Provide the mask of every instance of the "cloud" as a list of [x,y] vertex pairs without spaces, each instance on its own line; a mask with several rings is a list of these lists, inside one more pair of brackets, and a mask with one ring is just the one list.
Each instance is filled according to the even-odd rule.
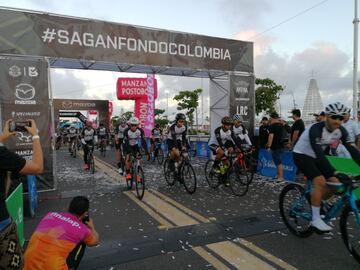
[[312,43],[311,47],[292,55],[281,55],[268,48],[264,54],[258,55],[255,59],[255,75],[261,78],[268,77],[275,80],[279,84],[287,86],[281,97],[281,103],[284,109],[288,110],[293,106],[292,93],[293,93],[297,104],[302,108],[312,73],[313,72],[319,88],[322,99],[324,105],[331,102],[338,101],[343,102],[350,107],[352,96],[352,69],[351,56],[337,48],[335,44],[322,41]]
[[[272,36],[268,35],[262,35],[261,38],[256,39],[253,44],[254,44],[254,57],[256,57],[265,53],[270,46],[276,41],[276,38]],[[244,31],[241,31],[235,34],[233,38],[237,40],[248,41],[253,41],[253,37],[259,33],[255,30],[248,30]]]

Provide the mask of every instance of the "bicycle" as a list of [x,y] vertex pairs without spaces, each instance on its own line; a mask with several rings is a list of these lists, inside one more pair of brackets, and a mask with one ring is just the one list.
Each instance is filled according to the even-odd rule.
[[254,173],[256,169],[257,165],[257,161],[255,157],[254,156],[254,148],[250,145],[246,144],[242,144],[240,149],[241,151],[238,156],[238,162],[242,170],[244,170],[247,172],[248,176],[249,186],[252,182],[254,177]]
[[87,159],[87,163],[90,173],[93,174],[95,173],[95,163],[93,153],[93,146],[86,145],[84,146],[88,148]]
[[70,154],[73,158],[76,158],[77,152],[77,141],[78,140],[74,139],[71,141]]
[[[220,172],[214,172],[214,165],[215,159],[211,158],[206,162],[205,167],[205,177],[210,187],[216,189],[222,184],[226,185],[227,181],[228,181],[230,188],[232,192],[235,196],[244,196],[247,192],[249,188],[250,180],[249,182],[248,170],[244,169],[239,161],[242,161],[243,159],[236,158],[237,154],[236,153],[230,154],[225,149],[225,154],[220,163],[219,168]],[[228,160],[229,165],[225,164]],[[242,154],[240,152],[239,156]]]
[[154,160],[157,159],[159,165],[161,165],[163,163],[164,159],[164,153],[162,149],[162,143],[157,141],[153,143],[155,148],[152,154],[152,161],[156,161]]
[[101,156],[105,157],[106,155],[106,139],[104,138],[102,138],[100,142],[100,150]]
[[[356,261],[360,263],[360,181],[360,175],[355,177],[347,176],[346,180],[342,181],[345,191],[337,195],[339,197],[334,205],[329,205],[323,203],[321,207],[321,212],[324,216],[324,222],[328,222],[333,218],[335,218],[342,208],[341,216],[339,220],[341,235],[345,245]],[[280,193],[279,204],[280,214],[287,228],[295,235],[301,238],[309,237],[314,231],[310,225],[312,218],[311,205],[310,200],[312,189],[312,180],[307,180],[306,187],[297,183],[293,183],[286,185]],[[330,206],[327,211],[326,206]]]
[[165,179],[169,186],[173,186],[177,180],[184,185],[185,189],[189,194],[193,194],[196,190],[197,185],[197,181],[195,172],[192,166],[189,161],[188,153],[184,151],[180,151],[180,160],[175,162],[175,170],[171,170],[170,166],[170,153],[165,161],[164,166],[164,171]]
[[144,172],[141,166],[141,164],[142,156],[140,152],[135,152],[130,154],[131,169],[130,173],[132,174],[132,178],[128,181],[126,181],[127,187],[128,190],[132,190],[133,182],[135,182],[135,187],[137,195],[141,201],[143,197],[145,192],[145,181]]

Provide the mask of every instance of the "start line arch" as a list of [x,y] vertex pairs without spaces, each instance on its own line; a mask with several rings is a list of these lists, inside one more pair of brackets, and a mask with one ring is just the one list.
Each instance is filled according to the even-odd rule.
[[[46,163],[44,176],[48,182],[47,188],[55,188],[53,153],[51,143],[54,115],[49,78],[49,68],[59,68],[112,71],[210,78],[210,116],[212,130],[218,124],[222,116],[237,113],[243,114],[244,123],[249,131],[253,131],[255,106],[253,54],[253,43],[249,42],[143,27],[117,23],[16,9],[0,8],[0,112],[0,120],[12,119],[14,114],[20,119],[30,116],[40,123],[39,128],[42,139]],[[20,154],[24,153],[31,157],[31,145],[15,141],[8,146]],[[17,110],[23,114],[17,115]]]

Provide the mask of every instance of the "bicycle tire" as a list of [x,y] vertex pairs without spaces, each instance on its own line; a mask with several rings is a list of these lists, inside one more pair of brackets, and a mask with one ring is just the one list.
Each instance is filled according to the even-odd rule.
[[181,177],[183,181],[182,181],[186,190],[189,194],[191,194],[195,193],[197,185],[197,183],[195,171],[190,163],[186,162],[185,161],[181,168],[180,173],[180,177]]
[[249,180],[249,186],[252,182],[254,177],[254,172],[256,168],[256,160],[251,156],[245,156],[245,160],[244,158],[246,169],[248,174]]
[[144,173],[143,169],[139,166],[138,165],[137,171],[134,178],[135,178],[135,186],[138,198],[139,198],[141,201],[143,197],[145,192],[145,182]]
[[169,186],[173,186],[174,185],[176,181],[175,180],[175,172],[170,170],[169,165],[169,158],[167,158],[164,163],[164,173],[165,179],[166,181]]
[[[342,238],[346,247],[351,254],[358,263],[360,263],[360,244],[359,246],[360,238],[360,231],[358,228],[357,230],[358,226],[355,222],[360,222],[360,220],[356,221],[356,218],[350,205],[348,203],[344,206],[340,219],[340,229]],[[360,201],[356,202],[358,209],[360,209]],[[351,219],[352,224],[349,224],[350,220],[348,219]]]
[[89,168],[92,175],[93,174],[95,173],[95,164],[94,159],[92,155],[89,155],[88,160],[89,164]]
[[[305,189],[301,186],[297,184],[287,184],[282,190],[279,196],[279,206],[280,214],[282,218],[284,223],[291,233],[301,238],[309,237],[313,232],[310,227],[311,222],[312,218],[311,209],[311,205],[309,196],[305,195]],[[298,192],[297,198],[293,199],[289,203],[289,209],[285,208],[286,201],[285,203],[286,196],[292,191]],[[303,219],[305,224],[303,229],[299,229],[301,228],[299,221],[302,221]],[[304,203],[308,204],[308,209],[306,213],[304,207]],[[289,220],[293,218],[293,222]],[[289,214],[289,217],[286,215]],[[294,225],[291,224],[294,223]]]
[[248,176],[246,170],[242,170],[236,166],[236,163],[234,166],[230,168],[227,174],[227,178],[229,182],[230,188],[232,192],[235,196],[245,196],[249,188],[249,181]]
[[213,172],[213,168],[214,160],[212,159],[210,159],[206,162],[205,167],[205,178],[209,186],[214,189],[218,188],[221,182],[218,174],[217,174]]
[[156,157],[157,160],[159,165],[161,165],[164,161],[164,153],[162,149],[160,148],[158,150],[157,148]]

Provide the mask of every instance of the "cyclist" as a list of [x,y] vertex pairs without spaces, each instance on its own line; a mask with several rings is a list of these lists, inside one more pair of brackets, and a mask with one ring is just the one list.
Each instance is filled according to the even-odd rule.
[[308,179],[312,179],[313,183],[313,190],[311,194],[312,221],[311,226],[317,230],[324,232],[329,231],[333,228],[329,226],[320,218],[320,210],[321,200],[330,198],[342,184],[340,182],[341,178],[326,158],[325,155],[329,153],[333,147],[337,147],[340,141],[349,152],[356,163],[360,165],[360,152],[354,147],[349,144],[349,137],[345,128],[341,126],[343,120],[346,113],[347,109],[343,104],[337,102],[328,105],[325,109],[326,120],[312,125],[305,130],[300,137],[293,150],[294,161],[296,165]]
[[106,146],[106,141],[108,138],[108,131],[106,127],[105,127],[103,123],[100,123],[98,130],[97,128],[97,133],[99,144],[99,146],[104,145],[105,148]]
[[94,148],[94,144],[96,140],[95,134],[96,136],[96,132],[92,127],[92,122],[88,120],[87,119],[85,128],[82,132],[81,137],[81,141],[83,145],[84,155],[84,160],[85,166],[84,164],[84,169],[87,170],[89,169],[87,157],[89,151],[92,151],[93,153]]
[[151,146],[151,153],[154,153],[155,149],[155,143],[161,143],[162,131],[159,124],[156,124],[154,129],[152,129],[152,136],[150,140]]
[[76,142],[76,141],[78,137],[78,130],[76,128],[75,124],[72,124],[69,129],[68,132],[68,136],[69,140],[68,138],[69,146],[68,144],[69,152],[71,152],[71,146],[74,141]]
[[123,165],[125,164],[122,164],[122,149],[123,145],[124,135],[125,130],[129,127],[126,123],[127,119],[125,117],[121,117],[123,118],[120,118],[120,123],[115,129],[116,141],[115,139],[116,159],[120,175],[121,174],[123,174]]
[[114,129],[113,125],[111,125],[109,130],[110,140],[111,147],[114,147],[115,137],[115,127]]
[[175,169],[175,162],[176,160],[177,162],[180,157],[180,152],[179,150],[185,151],[187,148],[187,139],[186,141],[187,128],[185,124],[186,122],[186,116],[182,113],[178,113],[175,117],[175,122],[174,124],[170,126],[169,133],[167,139],[168,151],[169,149],[170,155],[169,167],[173,172]]
[[220,173],[219,165],[221,161],[225,154],[225,148],[229,154],[233,153],[236,145],[240,149],[240,142],[237,138],[232,128],[233,121],[229,116],[225,116],[220,120],[222,125],[216,128],[209,141],[209,147],[212,151],[215,156],[215,160],[213,166],[213,172]]
[[126,181],[127,181],[131,180],[132,176],[130,172],[131,166],[130,158],[130,154],[135,154],[140,152],[139,142],[141,141],[141,145],[143,149],[144,149],[148,159],[149,159],[149,155],[143,129],[139,128],[140,120],[136,117],[131,117],[128,122],[130,126],[130,127],[125,130],[124,133],[124,147],[125,163],[126,177]]
[[251,146],[252,146],[251,140],[250,139],[248,135],[248,132],[245,127],[242,123],[242,116],[238,114],[236,114],[232,117],[233,123],[234,124],[232,128],[232,129],[235,134],[236,138],[239,140],[241,144],[245,144]]

